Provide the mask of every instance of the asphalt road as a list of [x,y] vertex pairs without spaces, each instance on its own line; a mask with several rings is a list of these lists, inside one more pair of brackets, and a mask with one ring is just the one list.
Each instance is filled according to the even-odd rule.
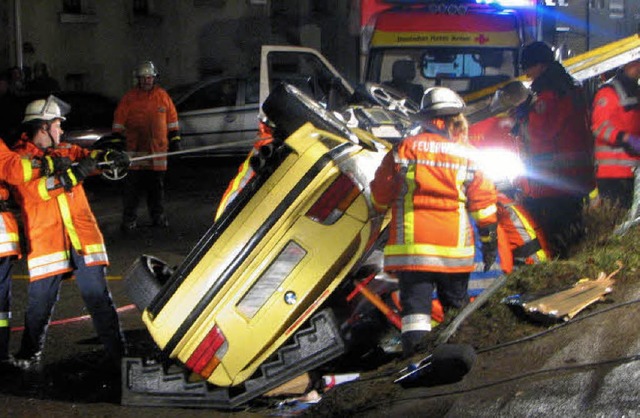
[[[173,265],[179,264],[211,224],[219,200],[229,181],[236,172],[240,159],[230,158],[191,159],[172,162],[167,177],[167,213],[170,224],[169,228],[151,228],[144,203],[140,208],[139,214],[141,226],[135,233],[124,235],[119,229],[121,217],[121,183],[95,178],[87,180],[85,187],[94,212],[104,235],[111,263],[108,269],[109,285],[120,316],[122,327],[129,344],[138,352],[145,337],[145,330],[138,310],[133,306],[126,293],[122,277],[134,260],[142,254],[154,255]],[[47,338],[44,357],[44,373],[40,377],[6,374],[0,380],[0,416],[15,417],[71,417],[75,416],[126,417],[172,417],[184,414],[184,410],[161,408],[127,407],[119,405],[119,388],[112,378],[93,368],[95,360],[100,357],[101,347],[96,338],[92,325],[73,279],[63,283]],[[11,346],[13,353],[18,349],[22,328],[28,281],[26,263],[22,258],[14,267]],[[228,414],[209,410],[189,410],[189,416],[228,416]]]

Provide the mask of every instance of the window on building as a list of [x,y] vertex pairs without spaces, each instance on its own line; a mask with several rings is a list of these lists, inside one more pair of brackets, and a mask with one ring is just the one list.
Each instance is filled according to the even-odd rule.
[[612,19],[617,19],[624,18],[625,16],[625,5],[624,0],[610,0],[609,5],[609,14]]
[[82,6],[82,0],[63,0],[63,13],[78,14],[79,14],[83,13]]
[[134,15],[139,16],[146,16],[150,14],[151,10],[150,0],[133,0],[133,11]]

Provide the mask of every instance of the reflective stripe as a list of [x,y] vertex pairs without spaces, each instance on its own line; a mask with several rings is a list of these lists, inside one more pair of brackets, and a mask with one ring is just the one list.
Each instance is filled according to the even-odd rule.
[[69,260],[70,256],[69,251],[60,251],[54,253],[32,258],[28,262],[28,268],[30,269],[39,267],[45,265],[65,260]]
[[26,158],[21,158],[21,162],[23,171],[23,176],[24,182],[28,182],[28,181],[32,180],[33,170],[31,162],[31,160]]
[[179,122],[177,121],[175,122],[169,123],[167,124],[167,128],[169,131],[174,130],[179,128]]
[[455,247],[431,244],[393,244],[385,246],[384,254],[392,256],[399,255],[432,255],[440,257],[473,257],[475,250],[473,245]]
[[74,224],[73,223],[71,213],[66,195],[64,193],[57,196],[57,199],[60,211],[61,216],[72,244],[73,248],[80,253],[82,248],[81,243]]
[[617,94],[619,99],[619,104],[623,107],[635,106],[640,102],[637,96],[629,96],[619,80],[615,78],[605,85],[609,85],[613,87]]
[[112,128],[112,130],[117,131],[123,131],[125,128],[125,126],[121,124],[115,123],[113,123]]
[[514,206],[508,206],[510,218],[516,228],[516,230],[524,243],[523,245],[513,250],[514,258],[521,258],[532,257],[534,261],[538,262],[547,261],[546,253],[543,251],[538,240],[536,230],[529,222],[525,216]]
[[9,311],[5,312],[0,312],[0,328],[8,328],[9,326],[9,321],[11,318],[11,312]]
[[480,221],[489,217],[497,213],[497,205],[493,204],[477,211],[470,212],[471,215],[475,220]]
[[459,268],[472,267],[474,263],[473,255],[466,258],[445,258],[441,256],[429,255],[385,255],[384,261],[386,266],[401,267],[401,266],[412,267],[419,265],[426,267],[436,267]]
[[20,249],[17,233],[16,235],[16,241],[4,243],[0,244],[0,255],[10,253],[18,253]]
[[402,328],[401,333],[404,333],[414,331],[431,331],[431,316],[427,314],[411,314],[402,317]]
[[38,193],[43,201],[47,201],[51,199],[51,194],[50,196],[49,191],[54,189],[55,181],[54,177],[49,177],[47,178],[40,178],[38,181]]
[[216,212],[215,219],[217,220],[222,214],[231,201],[236,198],[236,197],[254,175],[254,171],[251,167],[250,161],[253,156],[258,153],[253,152],[251,156],[244,161],[239,172],[233,180],[228,192],[223,197]]
[[85,248],[86,253],[84,257],[85,264],[90,265],[103,262],[108,262],[108,258],[106,248],[106,246],[102,243],[98,244],[87,245]]

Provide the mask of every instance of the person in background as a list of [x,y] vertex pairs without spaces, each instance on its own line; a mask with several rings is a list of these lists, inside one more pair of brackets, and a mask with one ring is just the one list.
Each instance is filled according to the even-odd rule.
[[30,92],[34,92],[46,94],[56,92],[60,90],[60,86],[57,80],[50,76],[47,65],[42,62],[36,62],[33,67],[33,79],[27,83],[26,89]]
[[422,132],[404,139],[386,154],[370,185],[374,207],[383,214],[391,206],[392,213],[389,238],[384,249],[384,270],[398,276],[402,311],[402,324],[401,337],[404,357],[408,357],[414,354],[421,340],[431,329],[432,292],[437,289],[439,299],[444,309],[461,308],[468,302],[468,287],[470,274],[474,269],[474,235],[470,215],[476,221],[482,245],[484,267],[487,271],[493,264],[497,255],[497,200],[495,186],[477,168],[471,158],[475,150],[468,142],[468,123],[463,114],[465,104],[458,94],[445,87],[433,87],[425,91],[421,104]]
[[529,174],[521,179],[522,199],[523,206],[539,224],[542,229],[554,256],[567,258],[570,245],[581,239],[584,234],[582,204],[588,200],[590,192],[595,189],[595,172],[593,154],[593,141],[588,123],[588,108],[582,88],[556,59],[552,50],[545,42],[534,42],[524,47],[521,53],[521,66],[526,76],[532,80],[531,86],[532,94],[516,111],[516,123],[513,131],[518,137],[521,156]]
[[168,227],[169,223],[164,210],[164,181],[167,168],[167,156],[162,154],[180,150],[180,140],[178,116],[174,103],[167,92],[155,83],[158,73],[152,61],[146,61],[139,65],[136,70],[138,85],[126,93],[120,101],[115,111],[112,130],[114,134],[126,137],[125,148],[131,157],[142,157],[161,153],[158,157],[137,161],[131,167],[125,182],[123,200],[123,213],[121,229],[124,233],[137,229],[137,210],[141,193],[147,195],[147,205],[153,226]]
[[107,362],[117,365],[124,352],[124,340],[120,328],[119,319],[106,282],[106,267],[109,263],[103,237],[89,204],[82,185],[83,180],[95,170],[98,162],[111,163],[122,166],[128,165],[128,157],[124,152],[112,151],[92,151],[60,141],[63,132],[61,125],[69,105],[50,95],[48,99],[35,100],[27,105],[23,122],[24,131],[13,149],[24,158],[41,160],[65,158],[76,164],[61,172],[58,178],[47,178],[45,182],[32,181],[16,185],[13,189],[15,197],[21,207],[29,251],[27,263],[30,280],[24,330],[19,351],[14,356],[15,365],[26,370],[39,370],[48,326],[59,292],[62,280],[74,276],[97,333],[105,348]]
[[592,106],[591,129],[595,138],[595,154],[597,169],[597,181],[599,193],[602,198],[607,198],[627,209],[632,206],[634,183],[634,173],[640,162],[640,59],[636,59],[620,68],[612,79],[603,84],[596,94]]

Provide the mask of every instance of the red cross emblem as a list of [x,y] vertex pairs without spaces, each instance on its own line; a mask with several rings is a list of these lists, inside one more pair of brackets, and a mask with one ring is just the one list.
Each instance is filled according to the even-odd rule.
[[474,40],[481,45],[488,42],[489,40],[489,38],[485,37],[484,34],[480,34],[479,36],[474,39]]

